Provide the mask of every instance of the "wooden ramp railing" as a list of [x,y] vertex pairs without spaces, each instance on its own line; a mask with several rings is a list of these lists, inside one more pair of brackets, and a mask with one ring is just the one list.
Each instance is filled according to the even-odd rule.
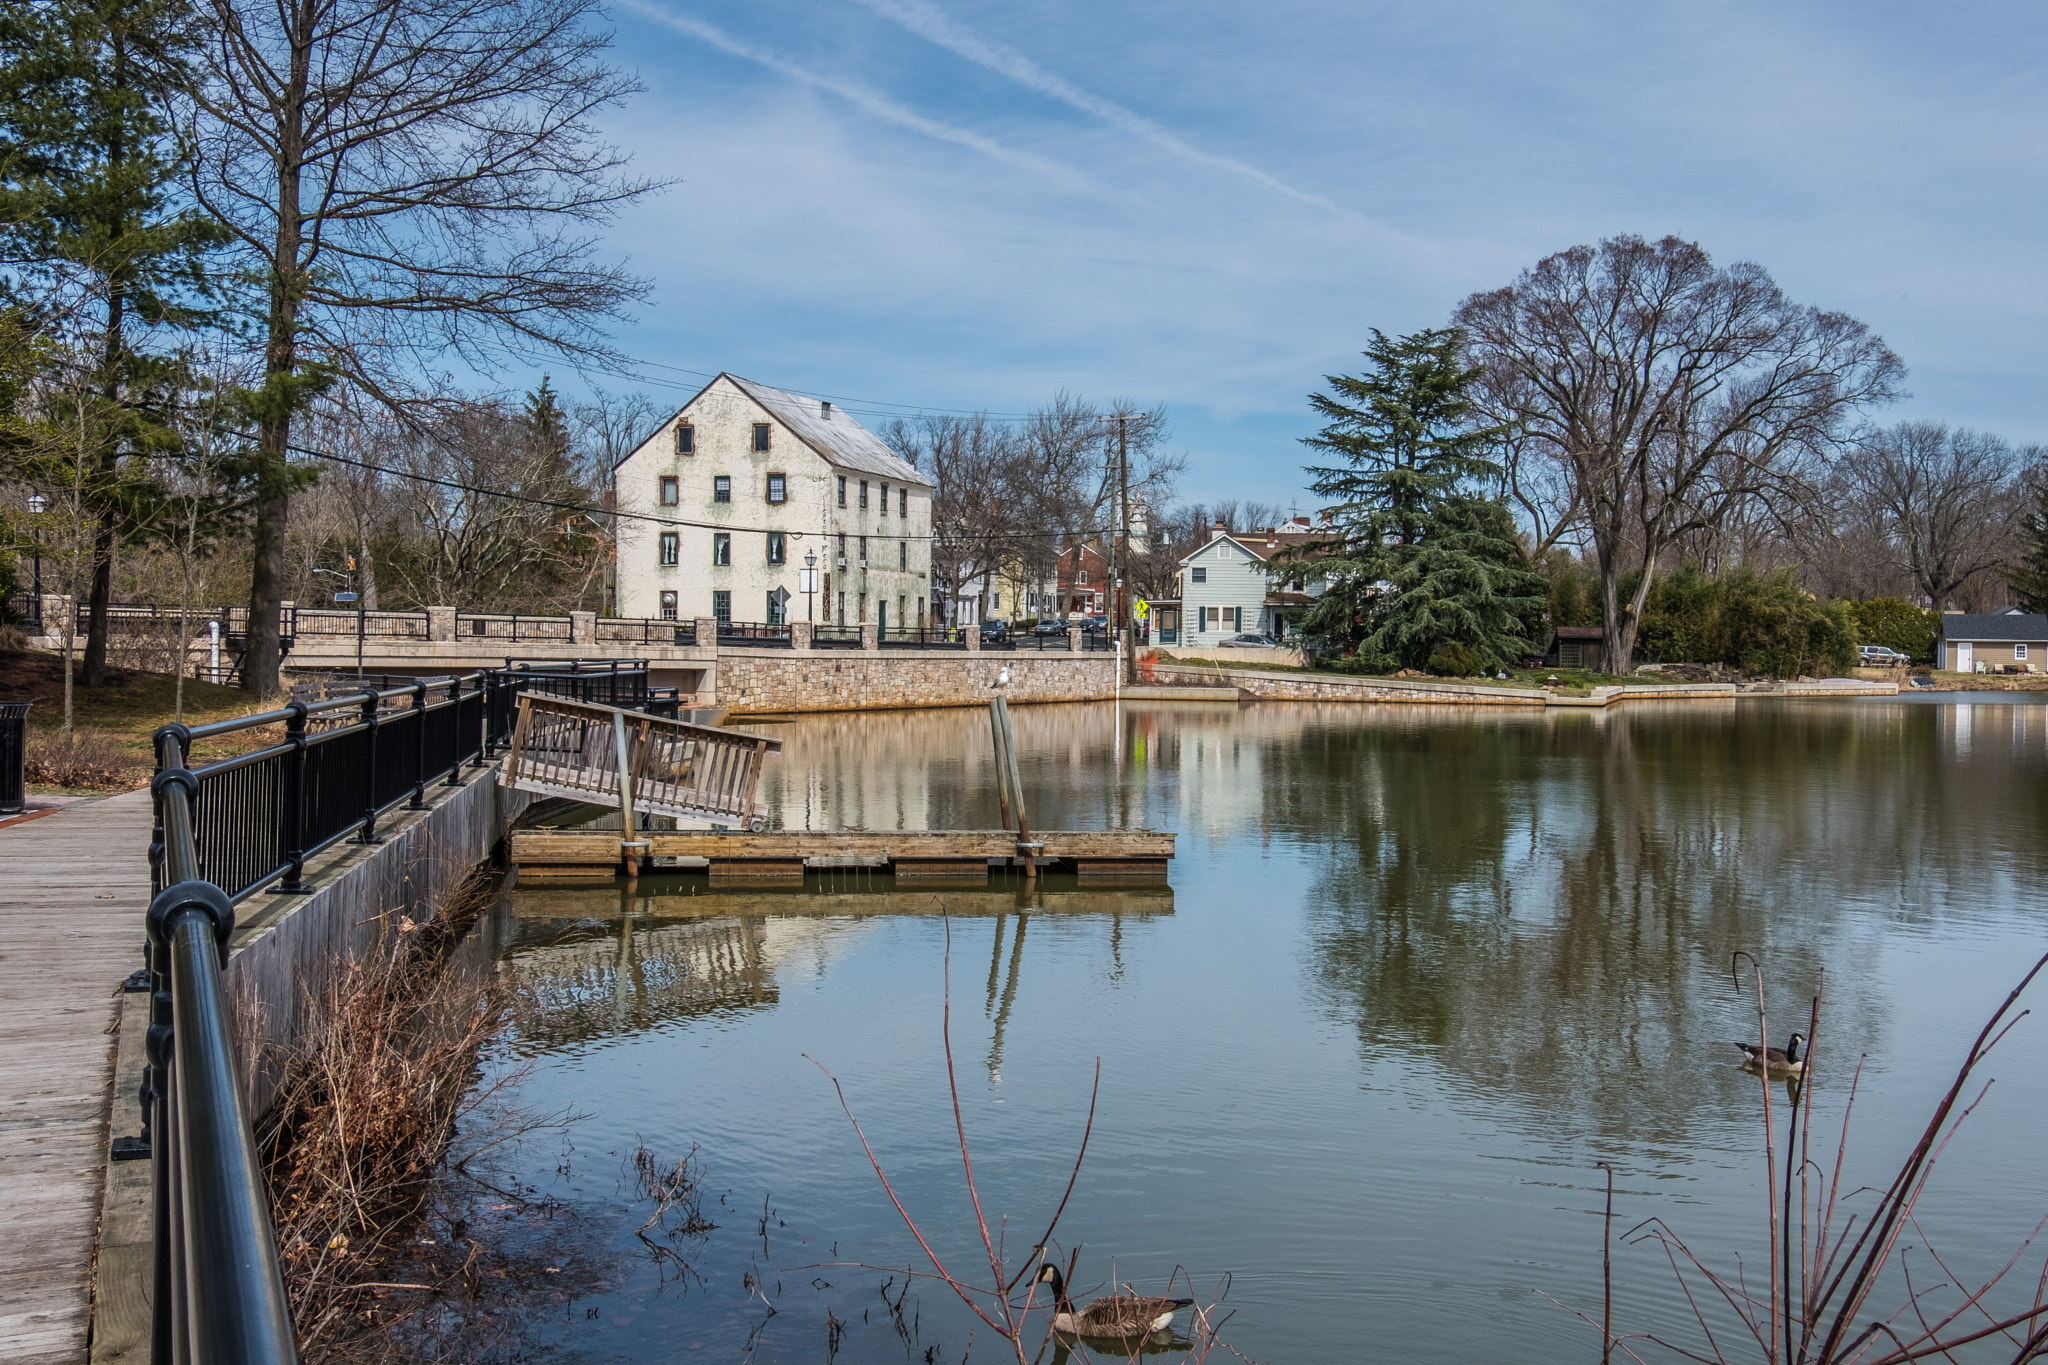
[[766,755],[780,751],[781,741],[734,730],[694,724],[588,702],[528,693],[520,695],[516,721],[499,777],[503,787],[629,809],[638,813],[764,830],[766,811],[755,799]]

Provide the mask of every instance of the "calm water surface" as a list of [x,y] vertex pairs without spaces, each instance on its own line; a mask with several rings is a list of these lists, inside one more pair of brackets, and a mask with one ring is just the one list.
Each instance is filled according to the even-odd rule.
[[[1598,1335],[1543,1295],[1599,1313],[1601,1161],[1617,1170],[1617,1229],[1661,1216],[1716,1265],[1764,1265],[1758,1083],[1731,1064],[1733,1039],[1754,1037],[1754,1005],[1729,980],[1731,952],[1755,950],[1767,965],[1774,1038],[1803,1021],[1826,971],[1821,1122],[1839,1122],[1848,1066],[1867,1053],[1850,1175],[1884,1183],[1987,1013],[2046,941],[2044,707],[1987,697],[1729,702],[1528,715],[1311,705],[1019,707],[1014,711],[1031,814],[1038,828],[1150,827],[1180,832],[1171,889],[1081,890],[1057,879],[951,893],[953,1048],[984,1204],[1020,1251],[1040,1232],[1065,1183],[1101,1058],[1095,1133],[1060,1238],[1083,1247],[1082,1280],[1160,1285],[1179,1264],[1205,1289],[1230,1274],[1228,1341],[1255,1360],[1591,1361]],[[547,1197],[564,1271],[524,1341],[563,1360],[958,1361],[972,1323],[941,1287],[913,1289],[900,1335],[879,1295],[886,1273],[831,1262],[903,1267],[918,1257],[814,1058],[833,1069],[899,1192],[941,1252],[971,1271],[979,1247],[960,1181],[940,1034],[946,930],[932,896],[852,872],[814,876],[800,893],[719,892],[685,872],[642,878],[636,890],[511,888],[477,938],[533,1006],[492,1074],[528,1065],[521,1102],[576,1117],[504,1155],[496,1174]],[[951,828],[996,824],[986,714],[946,711],[810,717],[784,724],[765,790],[783,827]],[[1956,1269],[1999,1261],[2048,1205],[2039,1134],[2048,1108],[2048,1020],[2028,1020],[1988,1068],[1998,1082],[1946,1159],[1922,1213]],[[651,1259],[621,1190],[621,1162],[641,1145],[674,1159],[697,1147],[712,1231],[681,1241],[690,1272]],[[1659,1252],[1641,1245],[1617,1253],[1617,1325],[1682,1333],[1685,1308]],[[996,1358],[984,1327],[973,1357]]]

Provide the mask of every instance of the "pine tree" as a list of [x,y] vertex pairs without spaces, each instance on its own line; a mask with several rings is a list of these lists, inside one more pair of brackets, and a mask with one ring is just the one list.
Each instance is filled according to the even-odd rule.
[[1329,506],[1341,543],[1296,554],[1298,582],[1329,574],[1334,580],[1300,625],[1320,653],[1352,654],[1364,668],[1421,667],[1444,645],[1464,646],[1491,666],[1516,661],[1532,649],[1529,634],[1544,610],[1548,586],[1529,564],[1504,503],[1485,495],[1502,474],[1489,453],[1502,431],[1468,424],[1468,390],[1478,372],[1460,364],[1461,333],[1433,328],[1393,340],[1375,328],[1365,375],[1328,377],[1336,396],[1312,394],[1311,402],[1328,423],[1304,444],[1342,457],[1344,464],[1308,467],[1316,493],[1337,500]]
[[94,686],[104,668],[112,560],[116,543],[151,523],[161,501],[134,457],[176,450],[179,442],[171,414],[187,382],[174,354],[152,344],[161,330],[193,327],[208,319],[207,253],[223,239],[218,225],[178,202],[180,170],[163,117],[165,103],[179,86],[189,12],[179,0],[0,0],[0,258],[15,271],[7,288],[68,344],[80,414],[88,429],[77,434],[92,458],[84,487],[94,541],[84,679]]
[[2019,594],[2026,609],[2033,612],[2048,612],[2048,476],[2039,478],[2034,491],[2034,508],[2025,519],[2021,537],[2024,551],[2017,562],[2007,568],[2007,580]]

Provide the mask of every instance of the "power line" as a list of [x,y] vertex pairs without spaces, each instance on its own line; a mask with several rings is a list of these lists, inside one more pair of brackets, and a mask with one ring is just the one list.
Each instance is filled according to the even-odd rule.
[[[494,498],[591,516],[646,522],[661,526],[755,533],[779,532],[799,540],[811,532],[778,527],[746,526],[627,511],[504,491],[408,470],[391,468],[346,456],[287,443],[286,449],[296,455],[353,466],[378,474]],[[1107,534],[1105,528],[1083,528],[1076,530],[1057,529],[954,537],[950,542],[989,545],[1007,542],[1085,538]],[[917,540],[939,543],[949,538],[933,534],[919,535],[903,533],[869,532],[881,539]],[[822,537],[852,533],[818,532]]]

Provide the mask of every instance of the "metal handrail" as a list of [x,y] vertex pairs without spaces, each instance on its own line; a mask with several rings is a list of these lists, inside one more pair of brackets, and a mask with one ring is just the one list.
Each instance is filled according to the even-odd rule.
[[220,975],[236,917],[224,890],[200,877],[193,814],[200,781],[185,765],[187,738],[177,726],[158,732],[159,770],[152,784],[158,817],[158,860],[169,883],[152,900],[147,917],[152,998],[143,1097],[155,1197],[152,1362],[156,1365],[290,1365],[297,1360],[291,1318],[252,1129],[245,1109]]

